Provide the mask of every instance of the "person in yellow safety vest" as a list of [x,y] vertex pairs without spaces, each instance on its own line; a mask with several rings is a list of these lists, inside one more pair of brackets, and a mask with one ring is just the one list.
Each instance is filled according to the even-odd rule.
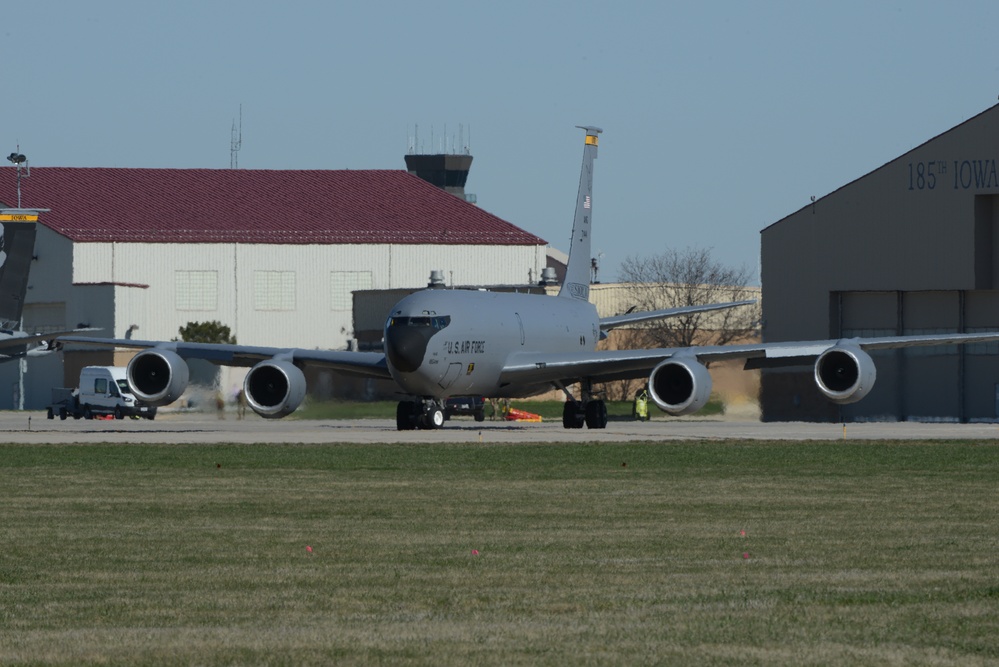
[[649,419],[648,408],[648,396],[646,388],[643,388],[635,397],[633,407],[633,417],[634,417],[641,421],[645,421]]

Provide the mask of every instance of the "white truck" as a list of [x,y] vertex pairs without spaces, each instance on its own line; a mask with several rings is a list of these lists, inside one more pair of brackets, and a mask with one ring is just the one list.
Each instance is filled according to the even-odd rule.
[[135,418],[141,417],[152,420],[156,413],[156,407],[145,405],[132,394],[126,379],[126,371],[125,367],[103,366],[87,366],[81,372],[78,390],[54,387],[52,401],[48,408],[47,417],[53,420],[57,414],[63,420],[69,417],[91,419],[97,416],[111,415],[118,420],[127,416]]

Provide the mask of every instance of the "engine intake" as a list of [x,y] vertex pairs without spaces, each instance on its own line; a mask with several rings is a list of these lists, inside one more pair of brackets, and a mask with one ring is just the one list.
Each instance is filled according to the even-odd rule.
[[709,401],[712,385],[711,377],[706,367],[695,359],[672,358],[662,362],[654,368],[650,374],[649,383],[650,396],[658,407],[667,413],[676,416],[696,413]]
[[244,383],[244,394],[250,409],[265,418],[281,418],[291,413],[301,405],[306,393],[306,383],[304,373],[290,361],[271,359],[257,364],[247,373]]
[[876,381],[876,367],[870,356],[857,346],[835,346],[822,353],[815,362],[815,380],[820,391],[832,401],[838,404],[847,404],[859,401],[869,393]]
[[129,363],[126,370],[127,381],[137,399],[152,406],[164,406],[177,400],[184,392],[189,382],[189,368],[186,362],[174,352],[152,348],[145,350],[135,355]]

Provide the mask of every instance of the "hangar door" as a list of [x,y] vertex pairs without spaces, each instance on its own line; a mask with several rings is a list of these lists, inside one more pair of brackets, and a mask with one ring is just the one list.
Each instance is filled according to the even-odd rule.
[[[997,386],[999,382],[999,343],[964,346],[937,346],[878,351],[871,354],[877,366],[877,380],[871,394],[859,403],[841,406],[843,420],[887,419],[921,421],[997,421]],[[881,291],[877,292],[842,292],[834,294],[834,328],[841,337],[905,335],[999,330],[999,291]]]

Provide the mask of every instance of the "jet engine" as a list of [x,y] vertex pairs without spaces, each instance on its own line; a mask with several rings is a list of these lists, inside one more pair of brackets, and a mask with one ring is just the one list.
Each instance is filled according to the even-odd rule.
[[858,401],[865,397],[873,387],[876,377],[876,367],[870,356],[857,346],[845,345],[830,348],[821,354],[816,361],[814,374],[819,390],[832,401],[839,404],[846,404]]
[[244,383],[244,394],[250,409],[265,418],[281,418],[293,412],[303,401],[306,391],[306,381],[303,372],[291,362],[278,359],[271,359],[257,364],[247,373]]
[[710,396],[712,385],[711,377],[705,366],[693,358],[671,358],[662,362],[652,370],[649,380],[650,395],[657,406],[667,413],[676,416],[691,414],[701,409],[707,402]]
[[173,351],[151,348],[136,354],[127,366],[126,377],[129,385],[138,399],[152,406],[164,406],[177,400],[185,390],[189,381],[189,368],[186,362]]

